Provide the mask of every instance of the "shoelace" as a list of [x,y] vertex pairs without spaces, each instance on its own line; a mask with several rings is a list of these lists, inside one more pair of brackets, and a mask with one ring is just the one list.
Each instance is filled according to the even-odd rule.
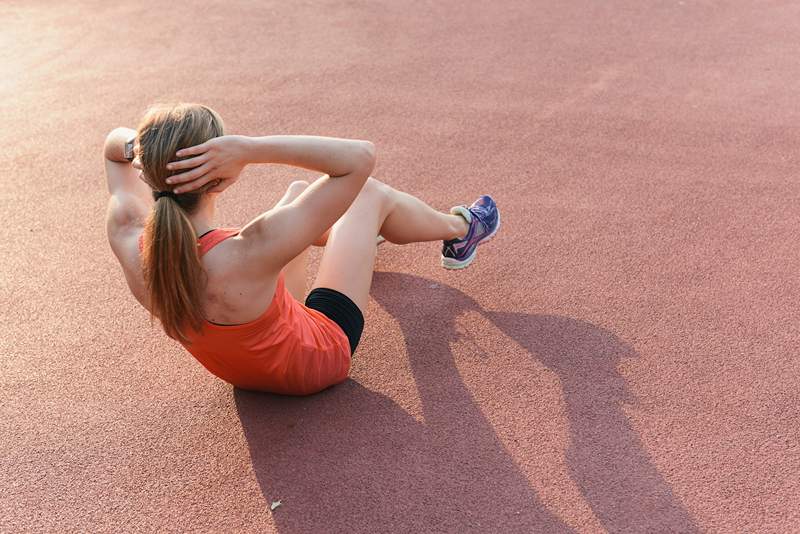
[[473,218],[478,220],[477,221],[482,227],[481,231],[477,232],[478,234],[487,232],[490,226],[485,222],[489,215],[485,210],[479,210],[481,211],[476,210],[473,214]]

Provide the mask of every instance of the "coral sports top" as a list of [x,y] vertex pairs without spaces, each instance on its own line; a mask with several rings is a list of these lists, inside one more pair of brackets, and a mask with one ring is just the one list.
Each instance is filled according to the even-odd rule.
[[[345,380],[349,372],[351,356],[348,338],[339,325],[319,311],[306,307],[290,294],[284,284],[284,275],[281,270],[272,300],[260,317],[247,323],[235,325],[220,325],[206,321],[201,332],[192,332],[187,335],[189,342],[182,345],[212,374],[240,388],[292,395],[305,395],[314,393]],[[201,257],[219,243],[239,233],[239,229],[215,229],[199,238],[199,253]]]

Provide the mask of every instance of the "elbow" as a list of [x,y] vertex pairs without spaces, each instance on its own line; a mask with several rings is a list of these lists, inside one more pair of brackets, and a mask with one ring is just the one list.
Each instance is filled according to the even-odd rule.
[[124,127],[118,127],[109,132],[105,139],[103,150],[104,158],[110,161],[124,161],[123,146],[125,142],[129,139],[131,135],[135,135],[135,131]]
[[113,147],[115,134],[116,130],[112,130],[106,137],[104,142],[103,153],[105,160],[113,160]]
[[122,128],[116,128],[107,134],[105,139],[103,153],[106,160],[113,161],[118,161],[121,153],[120,146],[120,139],[122,135],[121,132]]

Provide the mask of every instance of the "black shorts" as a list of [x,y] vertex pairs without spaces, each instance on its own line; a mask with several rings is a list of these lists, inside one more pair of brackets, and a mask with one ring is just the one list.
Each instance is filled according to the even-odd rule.
[[315,288],[310,292],[305,301],[306,306],[321,312],[339,325],[348,338],[352,356],[358,344],[364,327],[364,318],[362,312],[352,300],[341,292],[327,288]]

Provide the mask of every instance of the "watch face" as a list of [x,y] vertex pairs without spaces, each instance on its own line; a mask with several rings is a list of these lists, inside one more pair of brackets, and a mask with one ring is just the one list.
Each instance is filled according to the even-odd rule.
[[134,157],[134,140],[129,140],[131,141],[126,142],[124,146],[124,156],[127,160],[132,161]]

